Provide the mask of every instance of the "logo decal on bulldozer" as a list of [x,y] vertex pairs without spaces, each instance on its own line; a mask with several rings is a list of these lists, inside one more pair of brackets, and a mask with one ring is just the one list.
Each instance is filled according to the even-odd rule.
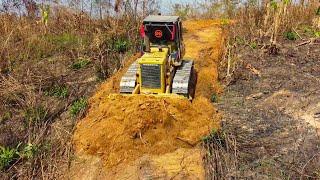
[[163,34],[161,30],[156,30],[154,34],[156,36],[154,37],[161,38],[162,38]]

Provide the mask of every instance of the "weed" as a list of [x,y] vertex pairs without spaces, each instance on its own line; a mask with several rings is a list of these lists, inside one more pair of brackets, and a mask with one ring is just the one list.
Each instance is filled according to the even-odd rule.
[[214,103],[218,102],[218,95],[215,93],[212,94],[210,99],[212,103]]
[[221,20],[221,25],[226,25],[230,24],[230,20],[225,18],[224,18],[222,19]]
[[91,61],[89,60],[84,58],[80,58],[78,61],[72,64],[72,69],[77,70],[81,69],[85,67],[89,64],[90,64]]
[[81,98],[77,100],[71,105],[70,114],[74,117],[75,117],[82,111],[86,109],[87,105],[87,100],[85,98]]
[[216,129],[212,129],[209,135],[202,137],[202,141],[205,142],[206,142],[211,139],[211,138],[216,136],[218,132],[218,130]]
[[291,31],[288,31],[284,33],[284,37],[289,40],[297,40],[298,36],[295,32]]
[[320,37],[320,31],[318,31],[313,34],[318,38]]
[[256,49],[258,45],[257,44],[256,42],[252,42],[248,45],[253,49]]
[[127,40],[121,39],[117,39],[114,44],[114,47],[115,51],[119,52],[123,52],[122,53],[127,51],[129,46],[130,46],[130,44]]
[[64,98],[68,97],[69,93],[68,88],[65,86],[57,86],[57,85],[53,87],[47,91],[45,93],[46,96],[50,96],[60,98]]
[[22,150],[22,152],[19,152],[19,156],[22,158],[32,159],[36,154],[39,150],[39,147],[30,143],[28,143]]
[[18,157],[18,146],[17,148],[13,148],[5,147],[0,146],[0,170],[2,170],[6,168],[12,164]]
[[37,107],[33,107],[29,108],[26,110],[25,110],[24,114],[25,120],[29,123],[33,123],[33,124],[42,122],[46,117],[47,115],[47,111],[43,106],[39,106]]
[[273,0],[271,0],[270,4],[273,9],[276,10],[278,8],[278,4],[277,1]]

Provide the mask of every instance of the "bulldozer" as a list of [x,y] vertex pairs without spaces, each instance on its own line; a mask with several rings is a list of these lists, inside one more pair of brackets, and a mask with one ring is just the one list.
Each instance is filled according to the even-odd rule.
[[121,79],[120,84],[120,94],[147,94],[163,96],[174,96],[185,97],[191,99],[194,97],[195,81],[194,61],[183,59],[185,52],[185,46],[183,42],[183,36],[182,32],[183,30],[181,18],[178,16],[172,16],[150,15],[144,19],[140,29],[140,34],[143,41],[142,56],[132,63]]

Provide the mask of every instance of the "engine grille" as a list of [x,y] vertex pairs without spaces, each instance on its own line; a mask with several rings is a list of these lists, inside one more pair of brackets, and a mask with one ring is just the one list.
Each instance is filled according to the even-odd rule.
[[141,69],[142,87],[145,88],[156,89],[160,89],[161,87],[161,66],[156,64],[143,64],[141,65]]

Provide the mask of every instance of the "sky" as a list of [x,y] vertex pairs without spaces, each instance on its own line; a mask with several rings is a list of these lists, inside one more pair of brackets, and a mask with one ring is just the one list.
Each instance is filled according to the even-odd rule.
[[206,0],[160,0],[161,2],[160,1],[161,7],[160,5],[162,13],[168,13],[173,9],[171,9],[173,5],[177,3],[180,4],[191,4],[199,2],[203,2]]

